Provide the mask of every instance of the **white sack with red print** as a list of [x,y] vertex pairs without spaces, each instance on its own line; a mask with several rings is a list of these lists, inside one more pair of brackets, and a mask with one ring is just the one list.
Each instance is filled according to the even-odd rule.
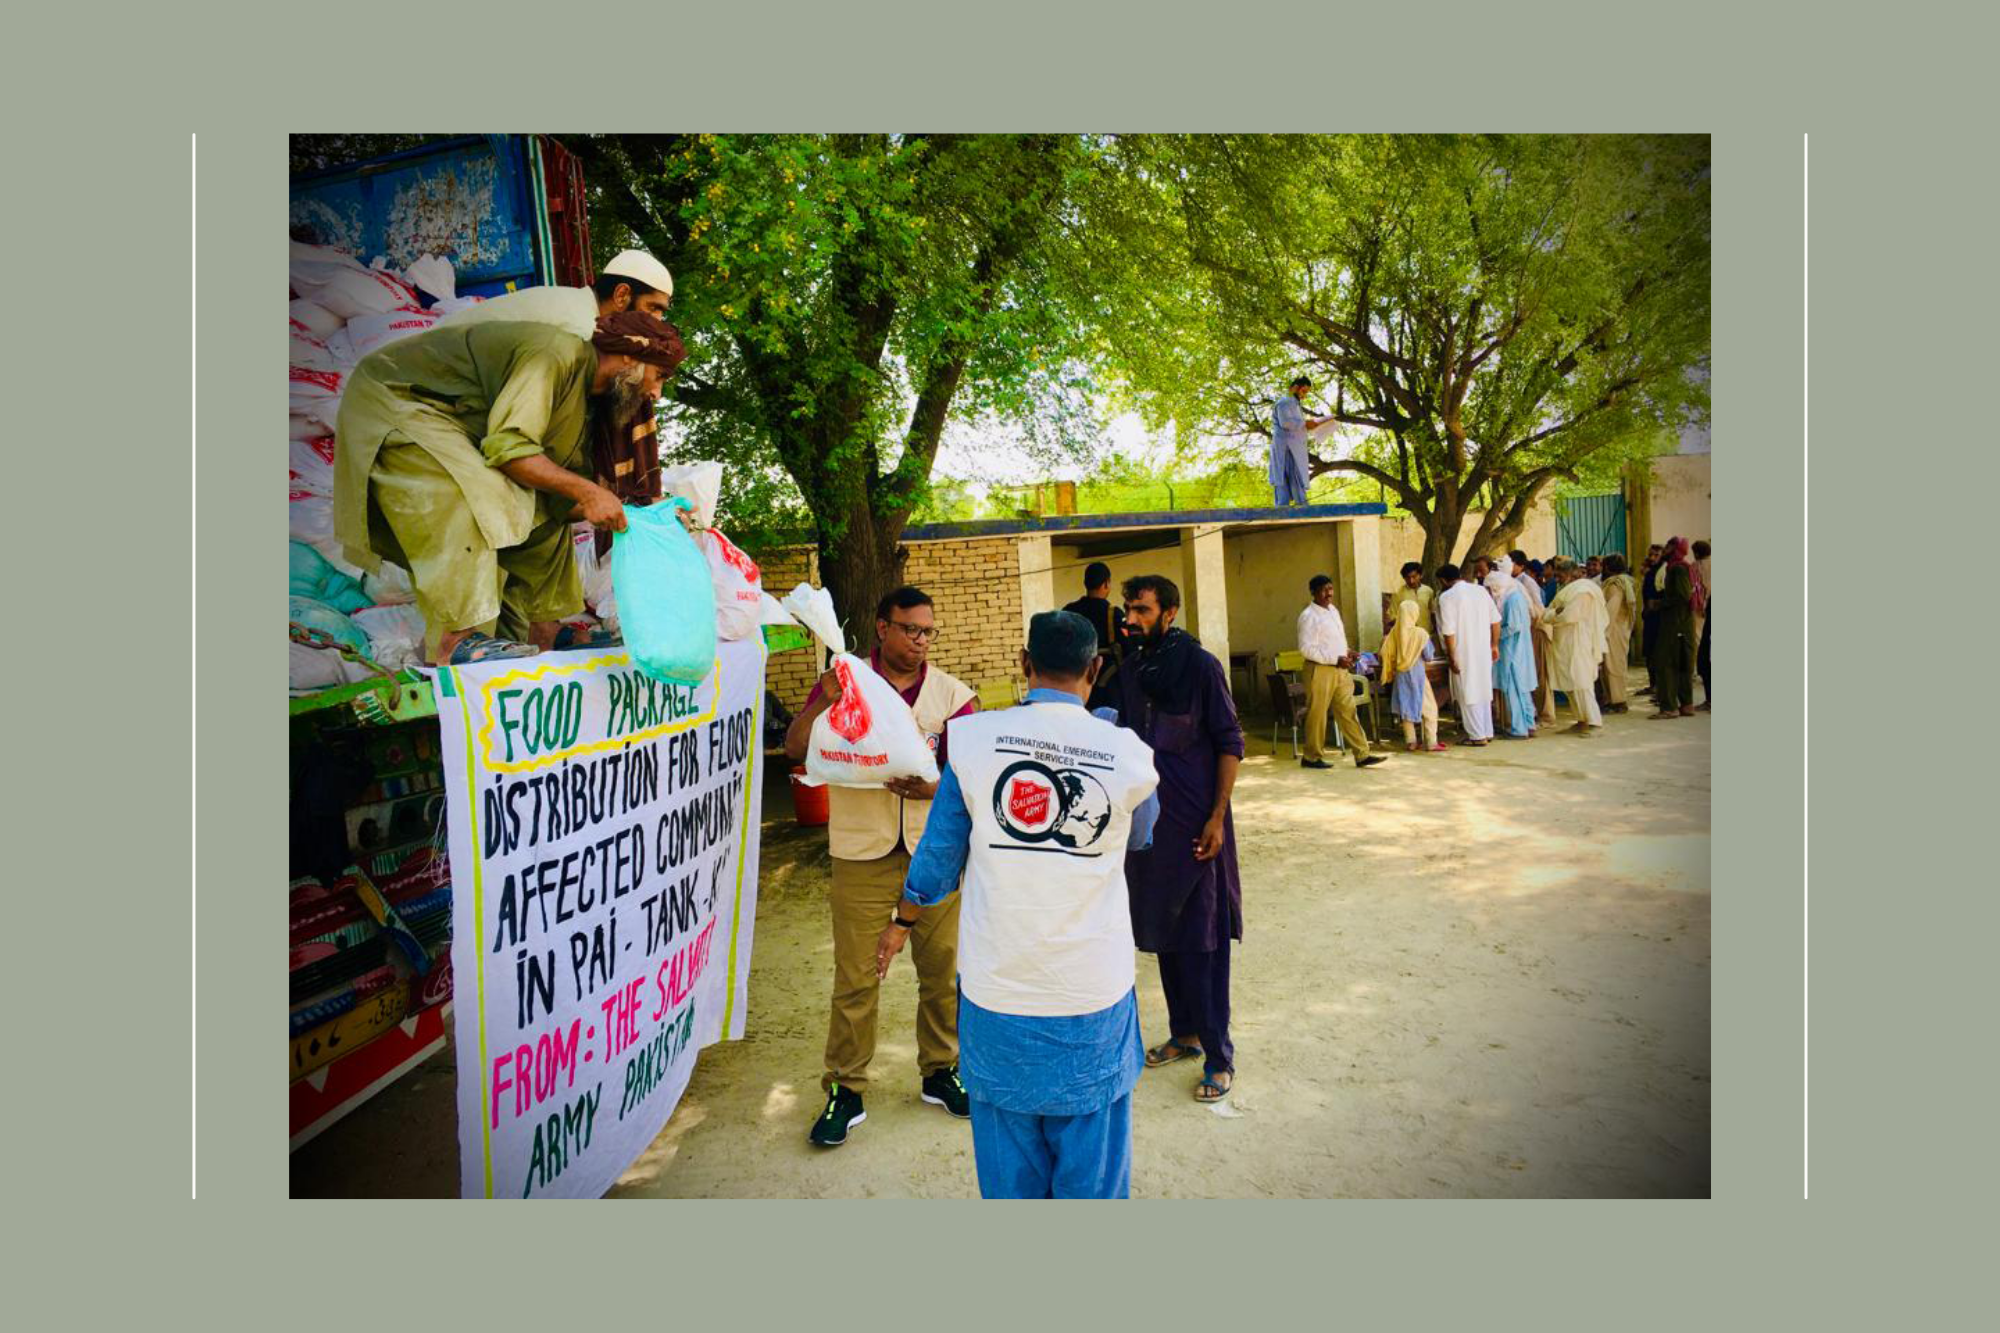
[[783,599],[783,606],[835,653],[831,667],[840,687],[840,698],[813,721],[807,749],[804,784],[875,788],[895,778],[910,777],[933,783],[940,777],[934,756],[917,728],[914,715],[897,690],[875,672],[866,661],[844,652],[845,639],[827,591],[802,583]]

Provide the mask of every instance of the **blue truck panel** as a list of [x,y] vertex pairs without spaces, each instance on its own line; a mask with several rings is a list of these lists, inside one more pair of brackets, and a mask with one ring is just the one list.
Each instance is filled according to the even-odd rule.
[[366,262],[383,255],[399,271],[425,253],[439,254],[453,261],[459,295],[485,295],[548,282],[544,219],[537,161],[526,136],[493,135],[452,140],[291,180],[290,225],[310,232],[317,243],[346,251]]

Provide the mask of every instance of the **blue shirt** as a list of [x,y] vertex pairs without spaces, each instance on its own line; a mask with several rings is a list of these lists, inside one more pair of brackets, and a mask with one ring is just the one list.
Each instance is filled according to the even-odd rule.
[[1272,447],[1270,467],[1271,480],[1275,484],[1281,476],[1287,459],[1291,461],[1302,481],[1309,477],[1306,415],[1300,402],[1288,392],[1273,401],[1272,414]]
[[[1120,1001],[1096,1013],[1053,1017],[1012,1016],[984,1009],[959,995],[960,1075],[969,1095],[1002,1110],[1039,1115],[1079,1115],[1097,1112],[1130,1092],[1144,1067],[1135,994],[1129,990]],[[958,890],[969,851],[972,822],[953,769],[946,767],[908,871],[903,897],[920,906],[934,905]],[[1151,795],[1133,814],[1132,846],[1149,839],[1159,802]],[[1046,688],[1030,690],[1027,702],[1082,704],[1076,695]]]

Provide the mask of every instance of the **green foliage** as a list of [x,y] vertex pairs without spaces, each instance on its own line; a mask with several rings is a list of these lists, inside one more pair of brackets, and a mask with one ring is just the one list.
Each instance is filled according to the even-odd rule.
[[931,468],[946,420],[1009,422],[1030,441],[1059,455],[1084,449],[1098,426],[1074,320],[1049,299],[1065,196],[1082,165],[1083,143],[1072,136],[699,135],[679,137],[619,136],[567,141],[586,160],[596,249],[605,257],[627,243],[647,246],[677,274],[673,316],[690,351],[666,414],[670,449],[679,456],[719,458],[731,466],[725,510],[747,522],[806,517],[823,544],[838,552],[859,539],[892,546],[904,522],[929,493]]
[[1660,434],[1707,418],[1709,239],[1707,138],[1652,136],[1136,136],[1106,144],[1079,201],[1090,219],[1086,256],[1096,287],[1129,295],[1101,305],[1103,353],[1148,421],[1184,432],[1268,436],[1269,404],[1301,369],[1318,383],[1307,409],[1354,428],[1343,457],[1321,442],[1314,469],[1355,472],[1380,483],[1450,543],[1474,497],[1498,493],[1504,509],[1487,526],[1504,530],[1550,484],[1595,485],[1614,475],[1621,460],[1657,451]]

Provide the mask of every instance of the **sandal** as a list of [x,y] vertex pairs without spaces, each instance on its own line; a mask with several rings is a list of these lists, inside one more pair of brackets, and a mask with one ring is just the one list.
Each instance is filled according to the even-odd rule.
[[464,665],[487,661],[529,657],[539,655],[541,650],[533,645],[501,639],[483,633],[473,632],[461,639],[447,659],[447,665]]
[[[1197,1085],[1193,1095],[1198,1102],[1211,1103],[1220,1102],[1227,1097],[1233,1086],[1233,1071],[1216,1071],[1212,1073],[1206,1073]],[[1218,1077],[1228,1082],[1217,1082]]]
[[1156,1067],[1203,1055],[1203,1050],[1198,1044],[1192,1045],[1183,1044],[1174,1039],[1146,1051],[1145,1056],[1145,1067]]

